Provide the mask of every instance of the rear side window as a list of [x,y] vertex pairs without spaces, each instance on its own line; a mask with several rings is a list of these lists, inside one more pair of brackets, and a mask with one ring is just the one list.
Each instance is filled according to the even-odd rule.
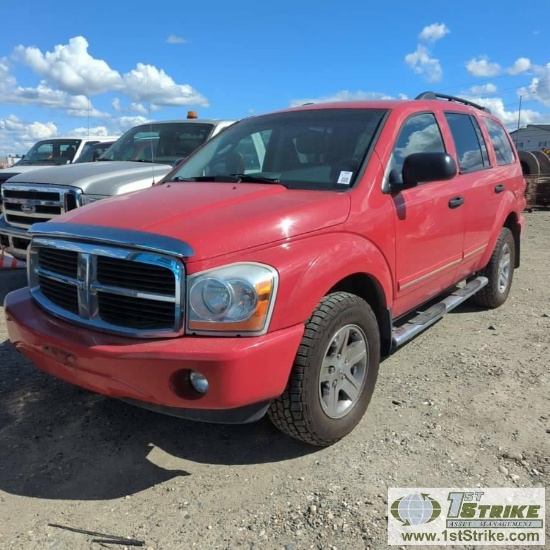
[[489,118],[483,117],[483,121],[486,127],[495,151],[497,161],[498,165],[504,165],[513,163],[515,159],[513,151],[505,129],[500,124]]
[[450,128],[455,144],[458,157],[460,172],[467,173],[482,170],[489,167],[489,163],[486,145],[484,141],[479,127],[476,120],[469,115],[465,114],[446,112],[445,116]]

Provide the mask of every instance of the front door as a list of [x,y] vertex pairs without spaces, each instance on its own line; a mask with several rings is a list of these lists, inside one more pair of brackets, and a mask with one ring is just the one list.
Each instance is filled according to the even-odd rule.
[[[462,260],[465,219],[459,193],[454,179],[427,183],[393,194],[396,246],[395,266],[396,284],[393,316],[398,317],[447,288],[455,282],[458,267]],[[423,152],[446,152],[441,132],[435,116],[431,113],[422,113],[410,117],[404,122],[390,157],[386,171],[387,180],[391,183],[401,182],[403,162],[409,154]]]

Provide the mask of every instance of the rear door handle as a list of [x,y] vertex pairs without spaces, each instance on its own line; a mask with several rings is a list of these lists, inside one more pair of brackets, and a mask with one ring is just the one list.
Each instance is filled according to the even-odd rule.
[[505,185],[501,184],[495,185],[494,192],[498,194],[499,193],[503,192],[505,189]]
[[459,196],[449,200],[448,204],[450,208],[456,208],[462,205],[465,201],[464,197]]

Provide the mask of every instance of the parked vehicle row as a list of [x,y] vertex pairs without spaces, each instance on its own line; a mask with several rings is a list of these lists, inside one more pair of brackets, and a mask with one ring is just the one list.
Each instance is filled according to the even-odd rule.
[[[307,105],[240,120],[209,140],[156,184],[141,191],[99,201],[28,228],[30,215],[20,219],[31,240],[28,258],[29,287],[8,294],[5,304],[8,332],[13,345],[39,368],[73,384],[159,412],[207,422],[251,422],[267,414],[276,426],[288,435],[314,445],[331,445],[353,430],[364,415],[375,387],[380,361],[468,299],[490,309],[506,302],[520,258],[525,182],[515,147],[501,122],[486,109],[460,98],[427,92],[412,100],[389,100]],[[159,138],[156,157],[170,163],[179,156],[172,138],[163,149]],[[90,188],[64,180],[61,189],[80,188],[79,203],[85,202]],[[127,135],[109,149],[114,154],[128,141]],[[100,198],[113,186],[92,188]],[[132,184],[127,180],[116,189],[131,190]],[[27,197],[35,197],[36,189],[29,186]],[[81,167],[63,167],[77,174]]]
[[63,137],[46,139],[38,141],[20,160],[8,168],[0,169],[0,186],[10,178],[19,174],[44,166],[58,166],[68,164],[79,161],[88,149],[95,144],[113,143],[116,137],[93,137],[85,138]]
[[25,259],[30,238],[26,234],[31,225],[37,222],[45,222],[73,209],[107,197],[118,195],[146,188],[161,180],[178,163],[209,139],[234,122],[230,120],[214,120],[187,119],[163,122],[153,122],[133,127],[94,160],[94,151],[104,143],[90,143],[88,149],[81,147],[79,156],[71,165],[38,168],[34,164],[31,170],[12,177],[2,185],[3,214],[0,218],[0,245],[4,246],[7,252],[19,259]]

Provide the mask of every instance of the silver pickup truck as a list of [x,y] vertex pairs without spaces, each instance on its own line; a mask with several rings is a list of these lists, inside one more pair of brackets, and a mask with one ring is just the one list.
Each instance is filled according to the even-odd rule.
[[44,222],[68,211],[106,197],[122,194],[147,188],[160,180],[178,163],[209,139],[236,121],[229,120],[185,119],[173,121],[147,123],[133,128],[121,136],[96,162],[39,168],[10,178],[2,186],[3,213],[0,217],[0,244],[9,253],[19,259],[26,259],[26,250],[30,241],[27,235],[28,227],[37,222]]

